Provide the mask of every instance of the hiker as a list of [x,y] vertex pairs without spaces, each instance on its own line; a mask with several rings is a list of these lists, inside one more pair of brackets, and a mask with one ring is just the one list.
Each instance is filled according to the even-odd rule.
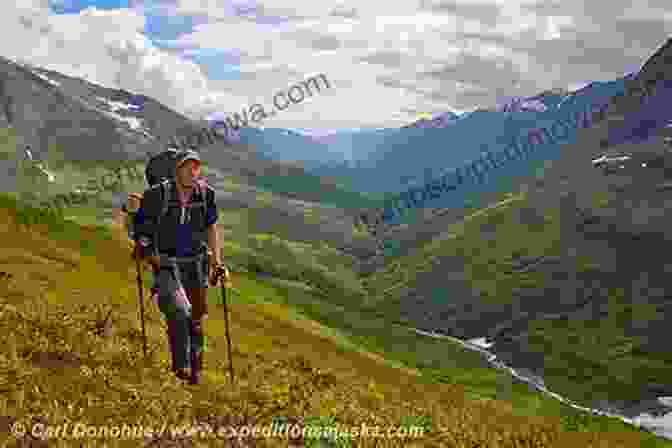
[[199,179],[201,160],[196,150],[174,151],[169,150],[156,156],[147,164],[146,175],[150,184],[154,168],[172,170],[166,179],[145,191],[133,223],[135,245],[133,257],[148,260],[157,271],[158,300],[160,310],[166,316],[173,371],[177,377],[198,384],[203,361],[203,322],[207,312],[206,294],[209,281],[214,284],[213,278],[208,272],[220,272],[223,266],[220,259],[219,244],[215,225],[218,217],[214,190]]

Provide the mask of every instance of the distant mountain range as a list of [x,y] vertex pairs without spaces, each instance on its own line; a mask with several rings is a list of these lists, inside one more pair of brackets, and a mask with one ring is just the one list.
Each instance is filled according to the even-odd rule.
[[[541,129],[559,121],[576,122],[578,115],[589,113],[592,105],[603,104],[612,96],[623,92],[627,76],[613,81],[593,82],[574,92],[558,89],[549,90],[528,98],[513,98],[505,103],[489,109],[480,109],[460,115],[453,112],[442,113],[430,119],[422,119],[399,128],[336,132],[327,136],[314,138],[292,131],[270,128],[247,128],[241,130],[241,142],[256,148],[260,155],[271,160],[301,162],[303,167],[314,174],[332,177],[355,191],[378,194],[385,193],[398,193],[425,182],[479,157],[482,151],[498,151],[504,142],[525,134],[528,130]],[[559,156],[559,145],[550,144],[538,152],[547,160]],[[562,143],[572,143],[575,137],[576,126],[572,126],[569,137]],[[502,175],[527,174],[526,168],[517,167],[514,171]]]

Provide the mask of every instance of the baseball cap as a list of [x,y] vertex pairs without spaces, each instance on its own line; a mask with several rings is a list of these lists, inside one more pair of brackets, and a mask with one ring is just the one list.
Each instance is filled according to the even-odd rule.
[[177,155],[177,166],[179,166],[185,162],[189,160],[193,160],[199,162],[200,164],[201,160],[200,156],[195,150],[191,149],[187,149],[189,150],[184,150],[179,152]]

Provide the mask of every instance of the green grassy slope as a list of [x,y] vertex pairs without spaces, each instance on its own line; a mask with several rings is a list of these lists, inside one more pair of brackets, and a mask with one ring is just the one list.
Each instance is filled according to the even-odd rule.
[[[165,327],[156,306],[148,304],[147,319],[151,360],[142,362],[134,268],[129,259],[128,244],[121,229],[91,225],[101,221],[94,206],[65,210],[71,220],[18,205],[12,198],[3,196],[0,206],[0,270],[14,275],[0,290],[0,344],[8,348],[8,356],[0,356],[0,387],[6,395],[0,401],[0,424],[40,417],[53,424],[80,421],[98,425],[127,422],[158,427],[167,419],[174,424],[194,420],[211,424],[268,423],[280,417],[304,424],[317,421],[343,424],[377,423],[382,425],[417,424],[426,428],[422,440],[380,440],[360,438],[342,446],[472,446],[479,443],[491,446],[669,446],[665,442],[609,419],[582,416],[513,382],[506,374],[485,367],[480,357],[452,343],[416,337],[380,304],[371,302],[349,267],[352,261],[321,244],[299,244],[274,235],[246,234],[244,216],[223,215],[222,223],[229,231],[225,246],[227,261],[238,267],[231,297],[231,316],[235,363],[239,381],[234,389],[227,385],[224,372],[227,364],[220,298],[216,289],[210,290],[211,313],[206,326],[208,351],[204,385],[195,388],[179,386],[168,372]],[[258,446],[286,446],[286,441],[260,440]],[[288,281],[258,277],[255,270],[272,273]],[[80,168],[85,174],[100,167]]]
[[[66,422],[94,425],[139,424],[160,428],[164,422],[182,424],[194,420],[212,425],[253,423],[266,424],[283,419],[300,424],[381,425],[413,425],[424,428],[423,438],[391,439],[357,438],[338,446],[467,446],[488,441],[488,446],[609,446],[665,446],[651,437],[607,419],[576,419],[576,415],[564,414],[556,404],[518,386],[506,385],[505,376],[481,367],[476,355],[444,342],[422,340],[397,327],[351,307],[339,307],[321,296],[291,284],[280,285],[243,273],[234,276],[235,293],[230,296],[234,361],[238,379],[234,388],[227,383],[224,330],[218,290],[210,290],[211,311],[205,327],[208,335],[204,385],[183,387],[169,374],[164,324],[155,305],[147,303],[146,317],[150,356],[143,361],[134,273],[123,234],[119,229],[83,227],[51,215],[39,216],[35,210],[23,209],[6,197],[0,205],[0,270],[13,276],[2,284],[0,292],[0,343],[7,348],[0,357],[0,387],[4,391],[0,406],[0,422],[6,425],[18,419],[26,424],[40,420],[54,425]],[[600,432],[568,432],[562,429],[578,422]],[[287,446],[287,440],[259,439],[256,446]],[[137,446],[137,441],[109,441],[109,446]],[[411,366],[420,358],[425,365],[423,377]],[[68,441],[54,440],[49,446],[68,446]],[[213,446],[194,437],[195,446]],[[506,398],[493,397],[506,387]],[[12,440],[1,436],[5,447]]]
[[300,176],[292,176],[270,175],[258,176],[255,180],[255,186],[266,189],[276,194],[288,195],[292,197],[300,198],[308,194],[312,196],[319,191],[319,202],[325,205],[331,205],[346,209],[361,208],[365,209],[379,207],[382,203],[382,199],[374,196],[348,190],[347,188],[340,186],[330,186],[327,190],[319,176],[308,174]]
[[[637,274],[624,272],[615,277],[593,260],[589,249],[583,250],[579,243],[574,268],[578,280],[587,286],[596,281],[603,287],[599,302],[600,314],[593,312],[574,318],[532,318],[525,329],[527,349],[544,356],[544,380],[549,388],[587,403],[594,400],[635,400],[640,399],[642,388],[648,384],[662,382],[672,374],[672,359],[667,352],[649,350],[645,335],[632,329],[646,328],[657,318],[657,303],[635,303],[627,297],[626,288]],[[515,269],[515,260],[525,256],[531,259],[560,256],[564,241],[561,237],[559,210],[547,209],[543,221],[536,224],[521,224],[515,216],[516,210],[526,206],[525,196],[521,194],[488,209],[476,213],[445,230],[448,235],[418,249],[409,255],[398,259],[366,280],[366,287],[370,294],[369,303],[390,315],[398,315],[405,293],[417,287],[420,274],[432,271],[432,262],[442,257],[458,257],[463,261],[463,275],[466,285],[479,294],[482,309],[489,304],[510,304],[519,292],[534,292],[537,301],[552,300],[543,289],[553,281],[556,289],[558,282],[552,270],[532,269],[522,272]],[[608,198],[596,194],[594,201],[596,206],[605,204]],[[483,238],[483,228],[496,229],[487,238]]]

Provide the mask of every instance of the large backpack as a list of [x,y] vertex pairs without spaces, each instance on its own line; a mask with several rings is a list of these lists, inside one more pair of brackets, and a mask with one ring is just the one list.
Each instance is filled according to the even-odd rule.
[[[150,188],[174,177],[175,164],[177,159],[178,150],[171,148],[162,152],[150,156],[145,168],[145,178]],[[127,231],[130,239],[134,239],[134,232],[133,219],[127,220]],[[164,209],[167,206],[165,196],[165,187],[164,190]],[[122,211],[127,211],[123,207]],[[162,211],[164,215],[166,210]]]
[[[175,179],[175,165],[179,156],[182,151],[172,148],[170,148],[151,157],[148,162],[145,169],[145,176],[150,188],[161,183],[162,187],[162,200],[163,204],[159,217],[163,217],[167,212],[169,205],[169,201],[171,193],[170,188],[173,184],[171,181]],[[203,198],[205,198],[206,186],[204,179],[198,179],[196,183],[199,193],[203,194]]]
[[[162,203],[156,227],[155,239],[158,243],[158,230],[161,220],[167,213],[170,206],[170,201],[174,187],[175,173],[175,165],[179,156],[182,151],[171,148],[155,155],[150,158],[145,169],[145,177],[151,189],[160,185]],[[198,204],[205,216],[207,204],[207,183],[204,178],[196,179],[196,193],[200,194],[201,200]],[[189,208],[195,204],[191,203]]]
[[175,174],[175,166],[179,152],[177,149],[173,149],[171,148],[155,155],[150,158],[145,169],[145,174],[146,180],[149,186],[152,187],[166,180],[173,179]]

